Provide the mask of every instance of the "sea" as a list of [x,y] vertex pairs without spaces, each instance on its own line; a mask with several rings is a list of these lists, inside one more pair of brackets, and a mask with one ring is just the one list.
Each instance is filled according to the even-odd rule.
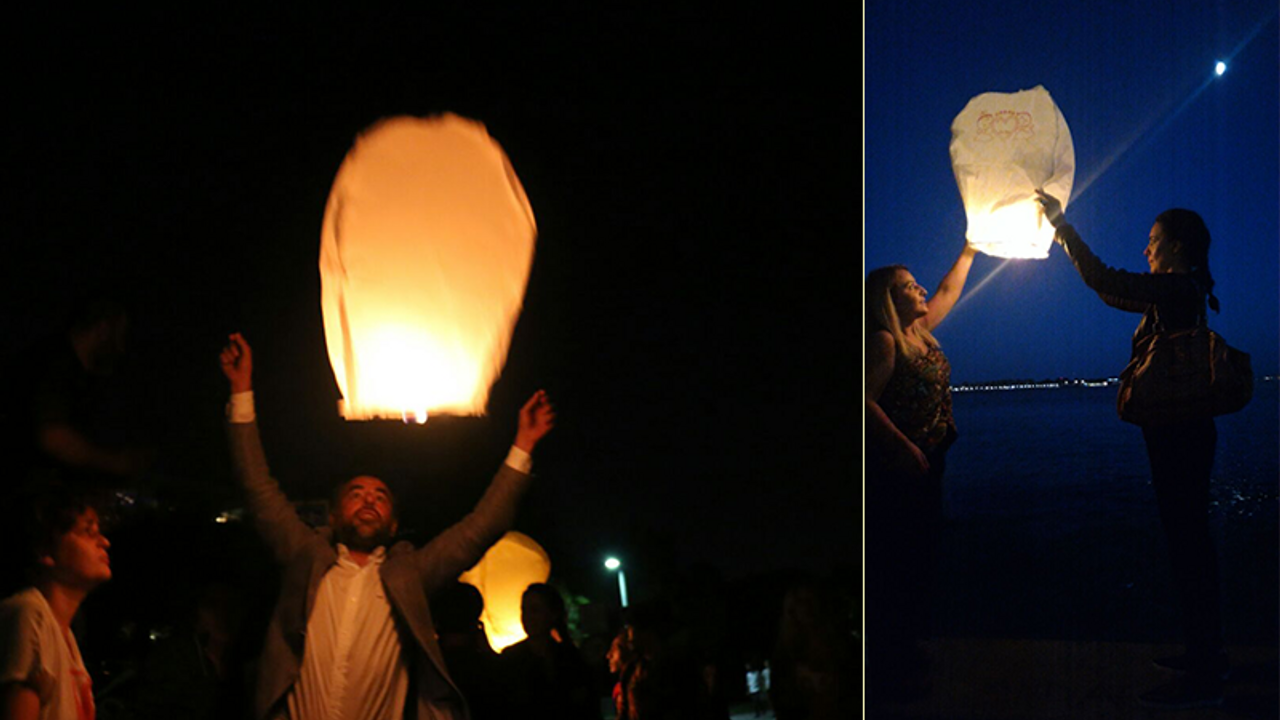
[[[1179,639],[1179,620],[1140,428],[1120,421],[1115,411],[1116,386],[957,392],[952,397],[959,436],[947,456],[945,503],[946,515],[936,626],[939,635],[953,637],[1001,637],[1091,641],[1174,642]],[[1280,382],[1259,378],[1252,401],[1241,412],[1216,418],[1219,437],[1212,481],[1211,519],[1221,565],[1224,624],[1227,643],[1274,647],[1280,637]]]

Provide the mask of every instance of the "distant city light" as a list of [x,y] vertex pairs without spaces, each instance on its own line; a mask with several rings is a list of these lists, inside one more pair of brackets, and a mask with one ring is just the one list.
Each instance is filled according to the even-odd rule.
[[1227,68],[1225,62],[1218,61],[1215,66],[1215,71],[1216,75],[1220,76],[1224,74]]
[[950,390],[954,393],[1038,389],[1055,389],[1079,387],[1096,388],[1112,386],[1119,384],[1119,377],[1111,377],[1103,379],[1066,379],[1031,381],[1027,380],[1020,381],[1008,380],[980,383],[963,383],[951,385]]

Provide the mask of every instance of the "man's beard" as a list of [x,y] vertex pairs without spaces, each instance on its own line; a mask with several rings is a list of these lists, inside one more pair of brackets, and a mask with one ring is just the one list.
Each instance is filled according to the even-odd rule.
[[380,546],[388,545],[392,539],[391,527],[384,525],[371,532],[361,533],[357,524],[340,524],[335,530],[336,539],[349,549],[359,552],[371,552]]

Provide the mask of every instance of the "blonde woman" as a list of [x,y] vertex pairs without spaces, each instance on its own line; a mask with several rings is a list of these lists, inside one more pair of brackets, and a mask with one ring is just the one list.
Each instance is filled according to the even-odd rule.
[[866,336],[865,389],[866,421],[866,537],[867,693],[869,702],[914,696],[924,692],[928,661],[917,643],[927,635],[933,606],[935,568],[942,516],[942,482],[946,451],[957,436],[950,397],[950,365],[931,332],[945,319],[961,295],[976,251],[967,244],[931,299],[907,268],[896,265],[873,270],[866,279]]

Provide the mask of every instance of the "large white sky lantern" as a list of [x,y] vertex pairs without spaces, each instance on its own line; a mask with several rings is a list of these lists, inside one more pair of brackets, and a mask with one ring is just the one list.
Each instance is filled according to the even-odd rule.
[[550,560],[544,549],[530,537],[518,532],[512,531],[507,533],[487,551],[477,565],[461,575],[458,579],[479,589],[484,600],[483,622],[490,645],[497,651],[526,638],[521,619],[521,602],[524,591],[530,584],[546,582],[550,574]]
[[348,420],[391,418],[424,422],[428,414],[483,415],[489,390],[503,366],[513,329],[521,308],[534,251],[536,228],[532,209],[506,154],[481,123],[450,114],[426,118],[398,117],[383,120],[363,132],[347,154],[333,183],[323,222],[320,262],[323,320],[330,361],[343,397],[338,410]]
[[1061,112],[1042,85],[1015,93],[986,93],[973,97],[952,123],[951,161],[968,220],[967,240],[983,253],[1006,258],[1046,258],[1055,233],[1035,201],[1035,188],[1040,187],[1067,206],[1074,178],[1075,160],[1071,133]]

